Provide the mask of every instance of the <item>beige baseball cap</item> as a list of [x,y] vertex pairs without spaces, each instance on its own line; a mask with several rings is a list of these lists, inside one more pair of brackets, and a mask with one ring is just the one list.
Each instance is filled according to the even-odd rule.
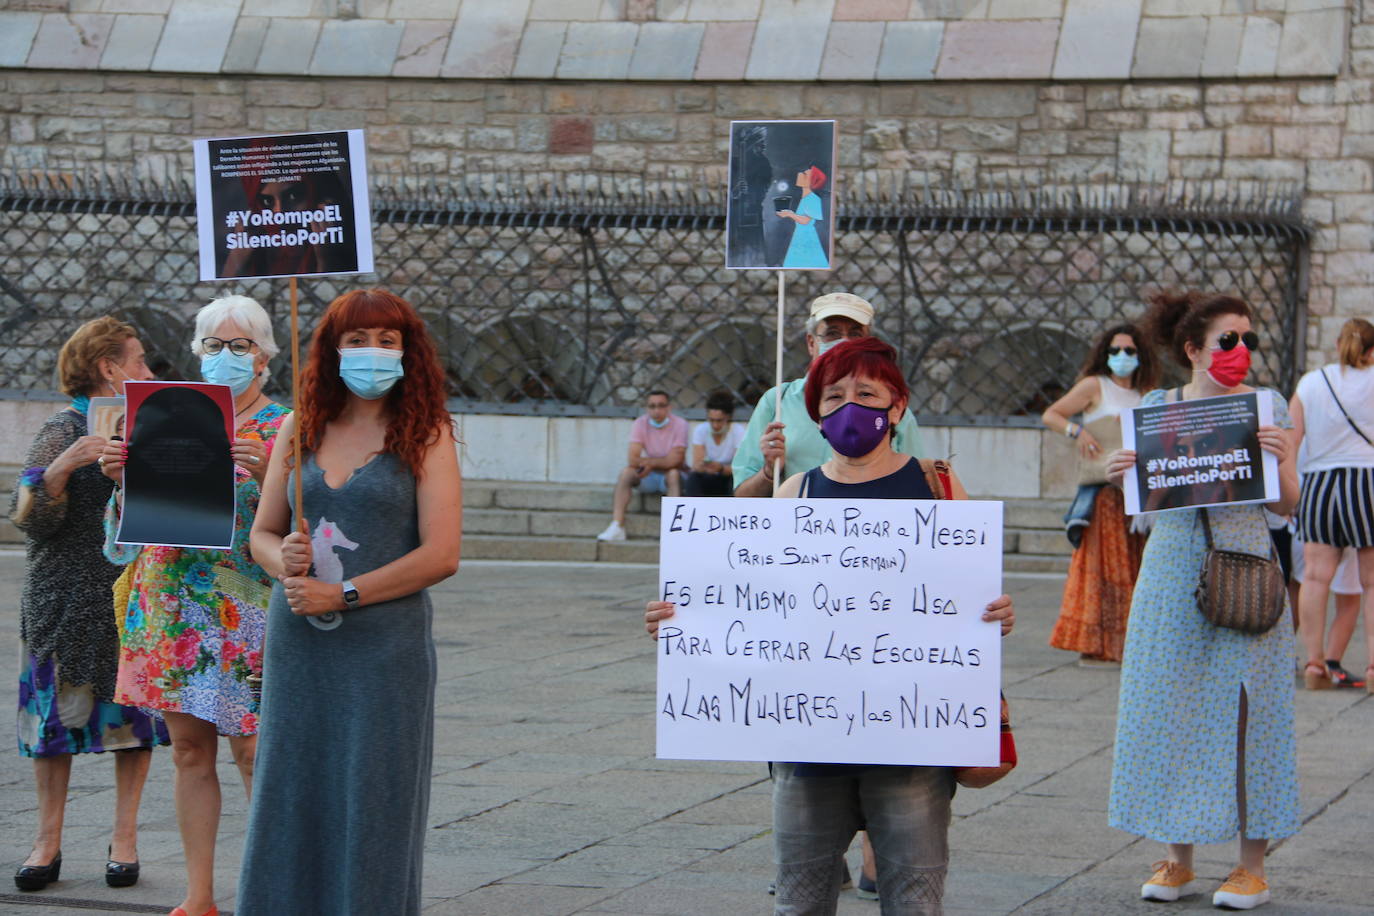
[[808,328],[814,328],[818,320],[835,316],[848,318],[866,327],[872,324],[874,316],[874,307],[866,300],[853,294],[841,292],[833,292],[817,297],[811,304]]

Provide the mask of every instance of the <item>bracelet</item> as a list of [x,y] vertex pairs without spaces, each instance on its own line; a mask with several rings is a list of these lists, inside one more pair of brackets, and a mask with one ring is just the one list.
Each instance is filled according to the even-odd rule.
[[1072,439],[1077,439],[1082,431],[1082,426],[1070,421],[1066,425],[1064,432],[1065,436]]

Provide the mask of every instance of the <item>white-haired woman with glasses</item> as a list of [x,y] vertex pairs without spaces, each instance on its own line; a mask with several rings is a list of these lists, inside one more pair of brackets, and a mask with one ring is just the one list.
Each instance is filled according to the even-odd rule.
[[[273,581],[251,557],[248,539],[257,510],[272,443],[288,411],[262,392],[269,359],[278,351],[268,315],[257,302],[241,295],[214,300],[198,312],[191,349],[201,360],[201,375],[206,381],[228,385],[234,396],[236,432],[232,447],[236,470],[236,524],[232,550],[213,550],[162,546],[128,547],[114,543],[122,491],[117,490],[106,516],[106,554],[113,562],[133,563],[121,639],[116,701],[163,715],[173,743],[176,809],[186,860],[188,891],[171,916],[207,916],[218,913],[214,901],[214,850],[221,803],[216,763],[220,736],[226,736],[246,789],[250,791],[258,725],[258,699],[254,686],[261,671],[265,616]],[[103,472],[120,484],[128,450],[116,441],[104,451]]]

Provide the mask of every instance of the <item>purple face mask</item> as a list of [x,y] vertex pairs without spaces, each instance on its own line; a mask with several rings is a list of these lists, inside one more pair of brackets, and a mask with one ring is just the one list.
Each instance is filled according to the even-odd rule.
[[853,402],[848,402],[820,419],[821,433],[836,452],[847,457],[856,458],[871,453],[889,433],[888,408],[876,408],[864,406]]

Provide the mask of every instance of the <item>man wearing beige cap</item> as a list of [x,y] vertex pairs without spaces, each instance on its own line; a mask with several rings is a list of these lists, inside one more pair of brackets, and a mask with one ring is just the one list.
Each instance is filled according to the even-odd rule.
[[[808,414],[804,399],[805,377],[784,383],[780,416],[775,416],[776,388],[769,389],[760,399],[750,419],[744,439],[736,453],[732,467],[734,480],[738,482],[733,495],[743,497],[768,497],[772,495],[775,458],[783,458],[783,479],[821,465],[830,458],[831,449]],[[869,336],[875,310],[867,300],[849,293],[835,292],[819,296],[811,304],[806,345],[811,360],[841,340]],[[895,451],[920,457],[923,451],[916,421],[909,409],[895,429],[892,446]]]

